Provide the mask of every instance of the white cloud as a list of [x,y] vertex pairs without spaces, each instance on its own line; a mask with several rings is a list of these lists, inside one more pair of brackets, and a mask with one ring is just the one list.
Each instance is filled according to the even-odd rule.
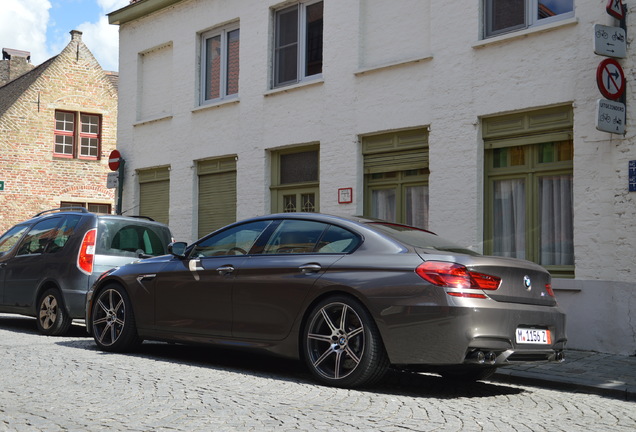
[[49,20],[49,11],[51,4],[49,0],[2,0],[0,19],[0,44],[2,48],[9,48],[27,51],[31,52],[31,62],[36,65],[56,54],[49,51],[46,41],[47,24]]
[[119,27],[108,23],[108,19],[107,14],[123,7],[129,4],[129,0],[96,0],[101,12],[98,22],[85,22],[77,26],[77,30],[83,31],[82,41],[86,44],[98,61],[104,70],[110,70],[114,71],[118,70],[119,38]]
[[104,16],[100,18],[98,22],[93,23],[87,22],[80,24],[77,29],[83,32],[82,39],[83,41],[91,51],[104,70],[110,70],[114,71],[118,70],[118,47],[119,41],[118,26],[108,25],[108,18]]

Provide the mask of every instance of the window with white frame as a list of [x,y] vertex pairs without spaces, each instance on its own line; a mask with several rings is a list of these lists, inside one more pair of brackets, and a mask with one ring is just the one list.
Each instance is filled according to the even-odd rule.
[[202,35],[201,74],[201,103],[221,100],[238,95],[239,85],[239,63],[240,31],[237,25],[207,32]]
[[[99,159],[101,135],[101,116],[93,114],[79,113],[64,111],[55,111],[55,125],[54,136],[55,141],[54,152],[55,156],[72,158],[76,157],[84,159]],[[79,125],[77,121],[79,117]]]
[[484,0],[484,37],[490,37],[513,31],[524,29],[572,17],[574,16],[574,0]]
[[323,1],[316,2],[302,2],[298,4],[275,12],[275,22],[273,88],[301,82],[309,77],[314,77],[322,73],[323,18]]

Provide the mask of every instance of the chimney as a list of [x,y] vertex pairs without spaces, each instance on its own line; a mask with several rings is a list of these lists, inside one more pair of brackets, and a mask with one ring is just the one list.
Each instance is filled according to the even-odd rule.
[[35,67],[30,62],[30,52],[15,49],[3,48],[2,51],[2,59],[0,62],[0,86],[4,85],[9,82],[28,72]]
[[72,30],[71,32],[70,30],[71,37],[71,41],[81,41],[82,37],[82,32],[78,30]]

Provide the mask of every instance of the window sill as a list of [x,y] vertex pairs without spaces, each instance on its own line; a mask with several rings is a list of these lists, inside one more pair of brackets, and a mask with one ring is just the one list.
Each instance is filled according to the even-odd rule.
[[433,55],[431,54],[426,56],[406,60],[397,62],[383,64],[361,69],[354,72],[354,75],[358,76],[383,70],[390,69],[413,64],[425,61],[433,60]]
[[569,18],[564,20],[542,25],[536,26],[525,30],[515,31],[501,35],[484,39],[472,44],[472,48],[476,49],[516,39],[524,38],[530,35],[547,32],[564,27],[578,24],[578,18]]
[[166,115],[154,117],[143,119],[133,123],[133,127],[135,127],[155,122],[172,119],[173,115],[169,114],[171,115]]
[[237,104],[241,101],[237,96],[236,98],[228,99],[197,106],[190,111],[194,113],[222,107],[225,106]]
[[266,91],[263,95],[266,97],[288,92],[303,88],[324,84],[324,79],[321,78],[317,79],[309,80],[298,83],[286,86],[280,87]]

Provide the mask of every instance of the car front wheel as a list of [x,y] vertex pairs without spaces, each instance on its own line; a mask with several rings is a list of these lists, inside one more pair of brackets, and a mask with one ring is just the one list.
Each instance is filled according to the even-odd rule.
[[55,288],[50,288],[42,293],[38,300],[37,317],[37,325],[39,332],[45,335],[56,336],[65,334],[71,326],[72,321],[64,307],[60,291]]
[[310,312],[303,332],[304,356],[309,369],[318,380],[327,385],[350,388],[373,384],[383,377],[389,365],[388,359],[379,332],[371,315],[357,300],[344,296],[334,296],[320,302]]
[[92,308],[90,324],[92,327],[92,333],[99,348],[106,351],[119,352],[129,351],[142,342],[138,336],[131,302],[125,290],[120,285],[114,284],[110,284],[98,292]]

